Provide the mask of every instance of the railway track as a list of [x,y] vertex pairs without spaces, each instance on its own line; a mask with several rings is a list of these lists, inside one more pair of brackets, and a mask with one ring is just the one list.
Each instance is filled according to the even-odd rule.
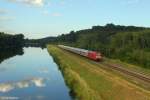
[[[120,72],[128,75],[136,78],[148,83],[150,83],[150,77],[148,77],[139,73],[131,71],[127,69],[121,67],[117,65],[112,65],[104,63],[101,63],[101,65],[103,65],[107,67]],[[99,66],[100,66],[100,63],[92,61],[92,63],[94,63]]]
[[[148,77],[144,75],[134,71],[129,70],[118,65],[114,64],[109,64],[104,62],[100,63],[92,61],[90,61],[90,62],[95,64],[99,66],[101,65],[99,64],[106,66],[105,69],[107,66],[107,68],[115,70],[125,74],[136,78],[148,83],[150,83],[150,77]],[[99,60],[101,60],[102,59],[101,54],[100,54],[96,52],[90,51],[83,49],[71,47],[62,45],[58,45],[58,47],[59,47],[70,52],[83,56],[87,58],[89,58],[96,61]]]

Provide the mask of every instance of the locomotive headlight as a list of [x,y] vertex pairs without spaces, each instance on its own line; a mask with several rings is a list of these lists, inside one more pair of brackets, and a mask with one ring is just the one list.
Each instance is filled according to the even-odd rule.
[[101,56],[99,53],[96,55],[96,58],[99,58],[100,60]]

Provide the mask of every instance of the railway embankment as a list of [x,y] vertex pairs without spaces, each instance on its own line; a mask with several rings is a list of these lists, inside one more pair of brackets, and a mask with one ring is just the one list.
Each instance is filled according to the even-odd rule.
[[[76,98],[78,98],[78,100],[150,100],[150,91],[146,90],[145,89],[140,87],[135,84],[124,79],[109,71],[104,70],[104,69],[99,67],[95,64],[91,63],[85,58],[75,54],[68,52],[53,45],[48,45],[47,48],[49,53],[53,56],[54,60],[59,66],[59,67],[63,74],[66,82],[69,87],[70,87],[71,93]],[[101,66],[105,67],[102,65],[101,65]]]

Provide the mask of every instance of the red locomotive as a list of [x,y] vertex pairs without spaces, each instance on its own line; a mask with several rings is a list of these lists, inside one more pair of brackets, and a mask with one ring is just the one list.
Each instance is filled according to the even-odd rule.
[[91,51],[83,49],[71,47],[62,45],[57,45],[61,48],[72,52],[86,57],[96,61],[100,61],[102,58],[101,53],[95,52],[96,51]]

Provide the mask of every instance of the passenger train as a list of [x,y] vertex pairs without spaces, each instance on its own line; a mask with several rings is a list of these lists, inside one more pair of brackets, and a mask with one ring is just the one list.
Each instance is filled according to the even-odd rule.
[[62,45],[58,45],[58,47],[59,47],[66,50],[80,55],[86,57],[95,61],[98,61],[102,60],[102,57],[101,53],[99,53],[95,51],[91,51],[83,49],[71,47]]

